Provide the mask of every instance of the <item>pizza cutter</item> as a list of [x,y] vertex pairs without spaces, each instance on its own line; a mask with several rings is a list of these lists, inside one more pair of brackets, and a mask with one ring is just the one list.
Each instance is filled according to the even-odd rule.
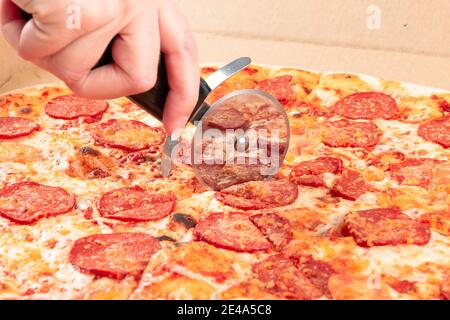
[[[277,99],[265,92],[258,90],[239,90],[225,96],[210,106],[205,100],[209,94],[225,81],[246,67],[251,63],[251,58],[244,57],[234,60],[205,79],[200,79],[199,97],[196,105],[188,121],[196,126],[191,146],[191,164],[199,181],[207,187],[214,190],[219,190],[235,184],[249,181],[270,179],[278,171],[284,160],[289,144],[290,129],[287,116]],[[166,67],[163,55],[161,53],[158,69],[157,83],[150,91],[140,94],[127,97],[162,122],[165,104],[169,90]],[[165,177],[169,176],[172,168],[173,161],[176,157],[180,139],[168,135],[163,149],[161,163],[161,171]],[[95,67],[99,67],[112,62],[111,45]]]

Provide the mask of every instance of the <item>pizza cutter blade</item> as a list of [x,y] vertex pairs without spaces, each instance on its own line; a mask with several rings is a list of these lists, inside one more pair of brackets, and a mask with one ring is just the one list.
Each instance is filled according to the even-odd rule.
[[[231,62],[212,74],[206,79],[201,78],[200,83],[199,96],[198,101],[190,117],[189,122],[194,124],[199,121],[210,108],[210,107],[205,101],[208,95],[221,84],[232,76],[246,67],[251,63],[251,59],[247,57],[242,57]],[[180,140],[179,135],[175,136],[173,135],[167,137],[163,150],[161,160],[161,171],[164,177],[168,177],[171,171],[173,160],[176,155],[177,148]],[[166,72],[163,70],[158,72],[158,83],[161,83],[159,75]],[[137,101],[142,105],[148,101],[144,94],[144,101]],[[161,57],[160,66],[165,64],[164,63],[163,57]],[[136,101],[136,98],[132,99]]]
[[212,105],[196,124],[197,127],[192,142],[191,153],[191,163],[200,182],[211,189],[218,190],[243,182],[269,179],[277,173],[283,162],[289,145],[290,129],[287,115],[278,101],[270,95],[262,91],[256,90],[240,90],[227,95]]

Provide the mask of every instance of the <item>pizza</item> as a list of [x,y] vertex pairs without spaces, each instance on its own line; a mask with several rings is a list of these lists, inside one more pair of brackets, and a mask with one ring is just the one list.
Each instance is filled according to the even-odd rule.
[[[313,72],[292,68],[281,68],[252,65],[224,83],[207,98],[210,104],[234,90],[255,88],[268,92],[280,101],[288,115],[291,129],[290,143],[284,164],[272,180],[243,182],[214,192],[198,183],[190,163],[189,127],[178,151],[179,158],[170,177],[164,179],[160,170],[160,154],[165,135],[161,123],[125,98],[107,101],[81,99],[59,84],[36,86],[2,95],[0,99],[0,299],[449,299],[450,292],[450,92],[427,88],[355,74]],[[243,119],[231,112],[220,116],[225,127],[239,126]],[[215,66],[201,68],[204,77],[217,70]]]

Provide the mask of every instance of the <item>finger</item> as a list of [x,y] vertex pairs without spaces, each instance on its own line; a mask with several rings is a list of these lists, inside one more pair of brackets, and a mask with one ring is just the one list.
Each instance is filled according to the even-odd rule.
[[161,43],[161,49],[164,54],[167,67],[170,90],[167,100],[164,112],[164,125],[166,130],[170,135],[175,129],[184,128],[197,102],[199,90],[199,83],[200,79],[196,44],[192,33],[189,31],[186,20],[174,3],[171,1],[166,1],[161,5],[159,16]]
[[0,9],[1,13],[0,17],[1,21],[2,29],[5,39],[13,48],[17,50],[19,46],[21,32],[26,22],[21,18],[20,10],[12,1],[8,0],[2,0]]
[[109,28],[113,28],[121,23],[119,18],[122,14],[119,7],[112,5],[118,1],[111,3],[107,2],[111,0],[102,0],[78,2],[76,5],[74,1],[64,0],[48,0],[44,1],[28,0],[12,0],[26,12],[33,14],[33,19],[27,22],[21,33],[19,44],[17,49],[19,54],[25,59],[34,61],[54,54],[58,52],[75,40],[93,31],[101,32]]
[[[42,57],[55,53],[66,45],[72,40],[75,33],[70,31],[65,27],[66,15],[66,1],[56,0],[41,1],[29,0],[14,0],[10,2],[16,7],[15,12],[19,14],[20,25],[23,25],[18,38],[15,38],[15,47],[19,54],[26,60],[36,60]],[[19,8],[33,15],[33,19],[25,23],[20,16]]]
[[[89,98],[100,98],[107,99],[136,94],[149,90],[155,84],[160,49],[159,42],[159,32],[156,6],[152,4],[126,26],[114,40],[112,51],[114,63],[94,70],[89,70],[95,65],[108,43],[106,43],[99,49],[98,42],[94,35],[89,35],[77,40],[54,56],[50,64],[58,69],[51,72],[59,72],[60,76],[74,92],[81,96]],[[90,52],[88,56],[80,56],[78,52]],[[71,65],[67,65],[66,61],[72,61]]]

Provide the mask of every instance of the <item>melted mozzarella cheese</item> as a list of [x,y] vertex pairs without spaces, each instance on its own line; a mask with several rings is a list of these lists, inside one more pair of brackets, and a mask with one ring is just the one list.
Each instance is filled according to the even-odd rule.
[[398,121],[377,119],[373,122],[383,131],[383,136],[380,140],[380,142],[375,148],[374,153],[380,152],[379,153],[391,151],[399,151],[410,157],[423,157],[439,159],[440,158],[447,158],[442,147],[436,144],[424,140],[417,135],[418,125]]
[[336,103],[339,99],[336,95],[334,91],[328,90],[315,89],[313,92],[321,101],[322,105],[329,107],[330,107]]
[[383,272],[389,271],[388,274],[396,273],[397,267],[410,267],[413,269],[427,263],[433,263],[443,265],[448,265],[450,262],[450,252],[448,248],[450,241],[448,237],[442,236],[432,231],[432,235],[429,243],[424,246],[410,245],[373,247],[369,249],[360,250],[361,255],[370,260],[375,265],[376,265],[383,270]]

